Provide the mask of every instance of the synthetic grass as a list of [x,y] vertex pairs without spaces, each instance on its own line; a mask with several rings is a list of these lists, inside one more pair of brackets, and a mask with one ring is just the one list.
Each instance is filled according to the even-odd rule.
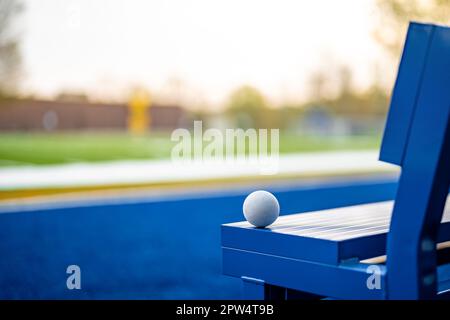
[[[125,133],[86,132],[82,133],[59,133],[55,134],[37,133],[0,133],[0,166],[55,164],[81,162],[96,162],[118,160],[145,159],[164,159],[170,157],[171,151],[177,142],[170,141],[170,133],[153,133],[141,136],[135,136]],[[345,150],[363,150],[378,149],[380,141],[380,136],[308,136],[292,134],[280,134],[280,153],[284,154],[288,153]],[[204,141],[204,146],[208,144]]]

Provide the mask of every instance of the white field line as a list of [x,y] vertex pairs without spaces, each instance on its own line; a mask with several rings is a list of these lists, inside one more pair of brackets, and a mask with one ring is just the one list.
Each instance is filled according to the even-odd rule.
[[[0,168],[0,190],[14,190],[34,188],[63,187],[123,184],[176,182],[191,181],[197,181],[213,179],[261,176],[261,169],[258,165],[247,163],[216,163],[212,162],[183,164],[175,163],[169,160],[145,161],[119,161],[99,163],[84,163],[44,166],[27,166],[4,168]],[[278,163],[278,172],[273,176],[327,174],[377,172],[396,172],[396,167],[378,161],[378,152],[372,151],[353,151],[351,152],[334,152],[308,153],[285,155],[280,156]]]

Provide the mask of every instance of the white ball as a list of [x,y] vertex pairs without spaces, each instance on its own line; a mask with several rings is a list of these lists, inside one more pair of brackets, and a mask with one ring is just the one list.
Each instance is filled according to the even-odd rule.
[[248,195],[243,204],[243,212],[245,217],[247,221],[256,227],[265,227],[273,223],[279,216],[280,208],[278,201],[274,195],[269,192],[261,190],[258,190]]

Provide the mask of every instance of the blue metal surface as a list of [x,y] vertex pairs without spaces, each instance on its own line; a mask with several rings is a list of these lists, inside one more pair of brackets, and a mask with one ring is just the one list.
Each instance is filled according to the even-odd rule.
[[380,266],[380,281],[381,285],[380,289],[374,290],[369,289],[366,284],[368,276],[367,271],[368,265],[358,263],[334,265],[318,263],[304,260],[294,259],[278,256],[228,248],[223,248],[223,265],[224,273],[231,276],[239,277],[246,275],[259,279],[264,279],[265,283],[303,291],[323,296],[340,298],[343,299],[349,298],[368,299],[385,299],[385,270],[384,266]]
[[442,294],[446,292],[450,291],[450,264],[443,264],[445,265],[438,266],[437,270],[438,286],[438,294]]
[[245,277],[242,277],[242,284],[243,296],[247,297],[247,299],[256,300],[261,300],[268,299],[267,295],[266,294],[266,286],[264,282],[264,281],[257,279]]
[[449,126],[450,112],[450,28],[434,26],[428,51],[428,56],[414,118],[412,123],[409,141],[403,163],[401,176],[388,238],[389,297],[394,299],[399,298],[408,298],[414,299],[435,297],[437,289],[436,260],[436,246],[439,224],[442,216],[450,181],[450,130]]
[[253,278],[246,277],[242,277],[242,282],[243,296],[251,300],[280,300],[317,299],[322,297],[317,295],[302,292],[282,287],[271,285],[266,283],[262,280]]
[[[338,264],[343,260],[358,258],[362,260],[386,254],[386,239],[392,212],[393,202],[389,201],[313,212],[312,213],[294,214],[281,217],[272,225],[267,228],[255,228],[247,222],[231,223],[222,226],[222,247],[235,248],[243,250],[323,263]],[[450,241],[450,206],[448,206],[443,217],[439,235],[439,242]],[[304,250],[304,248],[315,248],[312,250]]]
[[402,164],[409,136],[411,123],[414,115],[419,89],[421,84],[423,71],[425,66],[433,26],[424,24],[415,23],[411,23],[407,35],[394,89],[392,95],[380,152],[380,160],[400,165]]
[[[206,299],[237,298],[241,297],[241,280],[221,275],[220,224],[242,219],[242,204],[245,196],[255,188],[246,187],[232,190],[223,190],[153,198],[119,199],[96,201],[84,201],[60,204],[42,204],[38,206],[0,206],[0,298],[5,299],[134,299],[141,298],[178,299],[189,298]],[[283,214],[369,202],[393,199],[396,191],[396,178],[354,178],[345,179],[324,179],[313,182],[301,182],[263,187],[278,196]],[[66,269],[71,263],[81,266],[82,290],[66,290]]]

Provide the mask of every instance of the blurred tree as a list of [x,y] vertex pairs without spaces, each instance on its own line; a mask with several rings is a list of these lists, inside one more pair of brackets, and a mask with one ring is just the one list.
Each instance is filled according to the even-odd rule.
[[446,24],[450,23],[450,0],[377,0],[377,5],[380,11],[380,24],[381,28],[377,28],[374,34],[376,40],[384,46],[388,51],[396,57],[400,54],[403,44],[407,26],[409,21],[420,21]]
[[264,97],[256,88],[249,86],[242,86],[236,90],[230,95],[226,109],[227,115],[235,121],[237,127],[244,128],[269,128],[277,126],[277,122],[274,116],[274,112],[268,107],[268,103]]
[[284,104],[279,107],[276,111],[277,112],[278,128],[284,130],[289,131],[293,131],[297,130],[300,122],[305,112],[306,108],[304,104],[299,104],[291,103],[289,104]]
[[55,96],[55,100],[70,102],[89,102],[89,98],[86,93],[82,92],[62,91]]
[[308,82],[310,85],[310,95],[312,100],[316,101],[320,101],[324,99],[326,95],[326,90],[328,79],[325,70],[318,70],[314,72],[313,72],[310,77]]
[[[372,85],[367,90],[361,91],[355,90],[353,83],[353,74],[351,69],[347,65],[342,65],[336,68],[328,69],[328,74],[325,70],[317,71],[311,75],[312,91],[312,96],[311,101],[305,104],[302,109],[308,112],[319,107],[322,109],[328,109],[331,115],[356,117],[377,116],[384,115],[387,109],[388,101],[387,93],[385,89],[381,87],[377,72]],[[333,94],[328,89],[332,80],[337,88],[337,95]]]
[[19,48],[19,42],[18,37],[14,29],[14,22],[18,15],[22,11],[23,7],[22,2],[15,0],[0,0],[0,96],[4,96],[13,94],[16,88],[20,70],[21,60]]
[[344,96],[351,95],[354,90],[353,85],[353,75],[352,71],[348,66],[344,65],[342,65],[338,70],[339,91],[341,96]]

